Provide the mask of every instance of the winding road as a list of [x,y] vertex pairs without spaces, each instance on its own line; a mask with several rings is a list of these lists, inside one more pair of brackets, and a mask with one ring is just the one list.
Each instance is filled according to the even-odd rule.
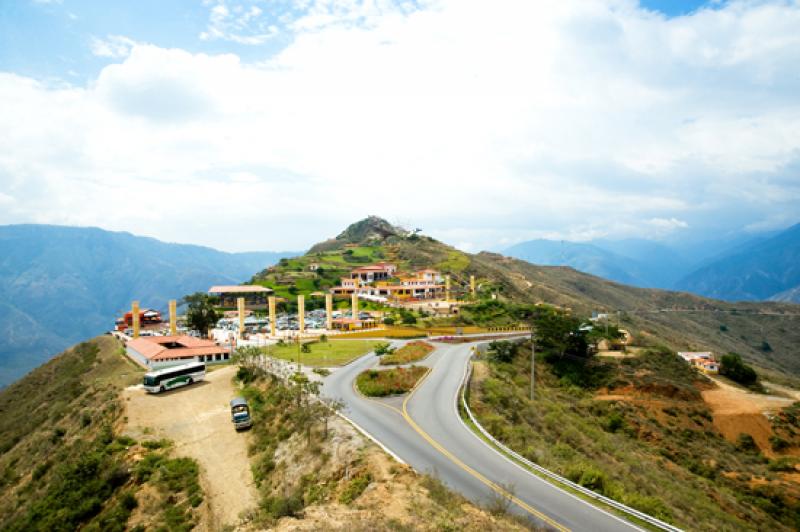
[[640,530],[633,524],[592,505],[549,483],[513,462],[478,437],[464,424],[457,410],[458,396],[474,343],[453,345],[437,344],[437,349],[426,359],[418,364],[432,368],[425,379],[408,396],[379,400],[365,398],[354,389],[353,382],[358,373],[377,365],[379,357],[369,354],[338,370],[325,379],[322,394],[342,400],[345,405],[344,415],[397,457],[418,471],[433,473],[449,486],[473,501],[482,504],[495,501],[501,496],[509,500],[511,510],[532,520],[539,525],[558,530],[603,531]]

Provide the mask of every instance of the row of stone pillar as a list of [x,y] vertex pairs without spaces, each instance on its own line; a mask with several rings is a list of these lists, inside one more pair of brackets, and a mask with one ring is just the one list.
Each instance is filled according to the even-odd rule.
[[[139,301],[132,301],[132,321],[133,337],[138,338],[140,334],[140,310]],[[270,324],[270,332],[272,336],[276,336],[276,296],[269,296],[268,305]],[[175,299],[169,301],[170,335],[175,336],[177,332],[177,304]],[[300,333],[305,332],[305,301],[303,295],[298,295],[298,324]],[[239,319],[239,332],[243,334],[245,327],[245,298],[237,298],[237,307]],[[327,330],[332,330],[332,316],[333,306],[332,294],[325,294],[326,304],[326,326]],[[353,319],[358,319],[358,294],[354,292],[351,299],[352,315]],[[449,274],[445,278],[445,299],[450,302],[451,287]],[[470,293],[475,296],[476,285],[474,275],[470,275]]]
[[[140,335],[141,324],[140,315],[140,305],[139,301],[133,301],[131,309],[132,319],[133,338],[138,338]],[[177,304],[176,300],[169,300],[169,320],[170,326],[169,328],[171,337],[177,335]]]

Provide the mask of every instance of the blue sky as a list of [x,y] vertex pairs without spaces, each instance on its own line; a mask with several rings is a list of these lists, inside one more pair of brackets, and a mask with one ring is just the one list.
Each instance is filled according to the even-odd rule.
[[710,2],[698,0],[644,0],[640,3],[643,7],[661,12],[669,16],[676,16],[685,15],[697,10],[699,8],[710,5],[717,6],[720,2]]
[[468,0],[228,0],[105,2],[82,0],[21,0],[0,5],[0,223],[47,223],[96,226],[232,250],[302,248],[371,213],[419,228],[468,250],[497,249],[531,238],[582,240],[608,238],[686,239],[742,231],[756,232],[789,226],[800,219],[800,34],[800,3],[796,0],[667,1],[603,0],[500,0],[490,3]]

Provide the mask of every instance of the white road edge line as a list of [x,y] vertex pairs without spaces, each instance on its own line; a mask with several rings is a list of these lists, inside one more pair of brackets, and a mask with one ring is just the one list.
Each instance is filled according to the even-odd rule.
[[369,439],[380,447],[384,451],[388,454],[398,462],[404,465],[408,465],[408,464],[371,434],[351,419],[341,413],[337,412],[337,415],[342,418],[349,423],[360,432]]
[[462,389],[466,384],[467,369],[471,361],[472,355],[467,360],[464,369],[461,385],[456,393],[453,404],[455,414],[466,431],[488,448],[511,464],[539,481],[544,483],[556,489],[578,501],[594,509],[603,513],[616,520],[641,532],[645,531],[629,521],[611,513],[602,508],[587,501],[566,490],[561,487],[540,477],[503,453],[475,434],[465,423],[458,411],[458,405]]

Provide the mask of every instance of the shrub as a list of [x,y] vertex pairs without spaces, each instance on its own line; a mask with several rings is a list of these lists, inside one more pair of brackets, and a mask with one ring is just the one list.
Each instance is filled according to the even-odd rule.
[[735,353],[730,353],[721,357],[720,374],[725,376],[736,382],[746,386],[752,385],[756,383],[758,378],[757,374],[753,368],[743,362],[741,356]]
[[352,478],[347,484],[339,498],[339,502],[343,504],[349,504],[361,495],[372,480],[370,473],[365,473]]
[[740,433],[737,439],[737,447],[741,450],[747,452],[757,451],[758,448],[753,438],[750,434],[744,433]]
[[789,442],[777,435],[773,435],[769,437],[770,444],[773,451],[778,452],[783,450],[789,447]]
[[494,361],[502,363],[509,363],[513,361],[518,349],[518,343],[503,340],[501,341],[492,341],[489,345],[489,358]]
[[272,518],[277,520],[283,517],[297,517],[299,513],[304,507],[302,495],[295,493],[287,497],[281,496],[274,496],[265,498],[262,506],[266,513]]
[[250,367],[246,366],[239,366],[236,375],[236,379],[244,384],[248,384],[256,379],[256,373],[254,369]]
[[607,417],[605,424],[605,429],[609,432],[614,433],[623,428],[625,423],[624,418],[619,412],[611,412]]
[[395,323],[395,322],[394,318],[390,317],[386,317],[383,319],[383,323],[386,325],[394,325]]
[[381,356],[389,354],[395,351],[394,350],[389,343],[380,343],[375,346],[374,351],[376,355]]

